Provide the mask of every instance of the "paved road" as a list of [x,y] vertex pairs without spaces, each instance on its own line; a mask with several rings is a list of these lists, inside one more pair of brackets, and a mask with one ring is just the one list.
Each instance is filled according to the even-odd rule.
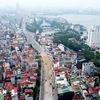
[[53,100],[52,93],[52,80],[51,79],[52,73],[50,69],[51,69],[51,66],[49,58],[47,54],[43,53],[44,54],[41,54],[44,64],[44,76],[45,74],[44,81],[44,87],[45,87],[44,91],[45,95],[44,93],[45,97],[44,95],[44,100]]
[[32,33],[26,30],[25,25],[25,20],[23,19],[22,29],[26,37],[28,42],[31,44],[32,44],[33,47],[40,53],[41,53],[45,52],[44,47],[43,49],[41,45],[38,44],[40,43],[37,43],[34,39],[34,33]]
[[44,100],[44,88],[45,90],[44,85],[44,63],[42,59],[41,60],[41,79],[40,92],[40,100]]
[[55,87],[54,74],[52,70],[52,64],[50,60],[50,58],[47,54],[44,48],[40,45],[34,40],[34,34],[30,32],[28,32],[25,28],[25,20],[23,20],[22,29],[26,37],[28,42],[31,44],[32,44],[33,47],[41,54],[42,60],[41,76],[41,80],[40,95],[40,100],[57,100],[57,95],[55,91],[56,91],[55,88],[54,89],[52,88]]

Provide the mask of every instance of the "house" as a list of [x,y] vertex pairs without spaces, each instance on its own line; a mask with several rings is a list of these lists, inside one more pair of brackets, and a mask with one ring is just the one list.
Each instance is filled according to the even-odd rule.
[[87,86],[93,87],[98,84],[99,84],[99,77],[97,76],[93,76],[95,77],[91,77],[87,78],[86,85],[87,83]]
[[30,67],[38,69],[38,62],[29,62],[29,65]]
[[99,95],[100,91],[100,86],[95,86],[97,87],[90,87],[88,88],[89,94],[90,94],[92,99],[96,100],[100,100],[100,93]]
[[56,58],[54,61],[53,59],[54,67],[59,67],[59,62]]
[[57,73],[56,71],[56,78],[55,76],[57,88],[58,94],[58,100],[64,100],[69,98],[69,100],[73,100],[72,99],[74,95],[73,89],[71,87],[68,82],[66,78],[65,73],[64,71],[61,71],[61,69],[58,68],[58,70],[60,70],[60,72]]

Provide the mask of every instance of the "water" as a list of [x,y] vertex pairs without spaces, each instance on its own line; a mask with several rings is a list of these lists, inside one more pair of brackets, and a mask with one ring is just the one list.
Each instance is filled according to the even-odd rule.
[[67,14],[63,15],[59,15],[56,17],[61,17],[66,19],[69,23],[75,24],[79,24],[83,25],[88,28],[89,27],[92,25],[100,26],[100,15],[82,15],[70,14]]

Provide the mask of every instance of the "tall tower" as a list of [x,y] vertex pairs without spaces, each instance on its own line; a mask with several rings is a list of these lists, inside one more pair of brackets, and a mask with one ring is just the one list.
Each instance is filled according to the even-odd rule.
[[87,44],[91,47],[96,47],[100,48],[100,26],[91,26],[88,31],[88,35]]
[[18,1],[16,4],[16,10],[19,14],[20,9]]

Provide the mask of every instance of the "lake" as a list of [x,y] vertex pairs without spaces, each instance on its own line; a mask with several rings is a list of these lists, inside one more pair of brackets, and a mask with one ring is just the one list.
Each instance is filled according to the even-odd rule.
[[61,17],[66,19],[69,23],[78,24],[80,24],[86,26],[87,28],[91,26],[92,25],[100,26],[100,15],[82,15],[70,14],[67,14],[63,15],[59,15],[56,17]]

